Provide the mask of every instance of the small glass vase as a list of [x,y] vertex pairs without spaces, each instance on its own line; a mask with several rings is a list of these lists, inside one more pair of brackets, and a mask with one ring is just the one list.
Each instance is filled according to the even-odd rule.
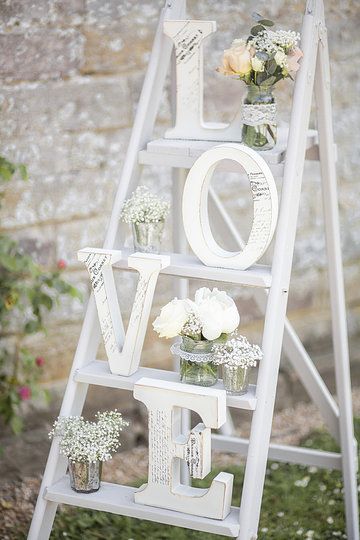
[[139,223],[132,223],[132,227],[134,247],[135,251],[146,253],[159,253],[161,244],[163,230],[165,221],[161,219],[160,221],[147,223],[137,222]]
[[183,383],[208,387],[216,384],[218,377],[218,368],[213,362],[213,358],[212,347],[214,342],[205,340],[195,340],[189,337],[184,336],[181,343],[174,344],[171,348],[172,353],[180,356],[180,379]]
[[81,493],[90,493],[98,491],[100,487],[102,468],[102,462],[98,461],[94,462],[78,462],[69,460],[68,465],[71,488],[75,491]]
[[225,364],[222,364],[222,371],[223,383],[227,393],[233,395],[242,395],[246,393],[248,389],[249,383],[249,374],[250,368],[248,367],[233,366]]
[[243,122],[242,135],[242,143],[256,150],[267,150],[271,149],[276,145],[277,137],[276,108],[276,102],[273,94],[274,86],[259,86],[252,84],[247,86],[247,94],[244,100],[242,108],[242,118]]

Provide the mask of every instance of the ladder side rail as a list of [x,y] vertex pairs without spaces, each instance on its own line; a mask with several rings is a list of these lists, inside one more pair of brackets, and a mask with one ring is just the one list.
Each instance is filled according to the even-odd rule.
[[[182,195],[187,173],[186,169],[180,168],[172,169],[172,204],[173,208],[172,217],[173,221],[172,226],[172,231],[174,251],[178,253],[186,253],[188,249],[187,242],[183,228],[181,203],[182,199]],[[185,298],[189,296],[189,280],[186,278],[175,278],[174,285],[174,293],[177,298]],[[181,409],[181,430],[185,437],[189,435],[191,428],[191,412],[185,409]],[[183,459],[180,464],[181,483],[185,485],[191,485],[191,482],[188,465]],[[174,357],[173,364],[174,371],[180,373],[180,361],[179,357]]]
[[257,405],[253,415],[240,509],[240,529],[239,540],[256,540],[259,519],[270,437],[285,319],[299,204],[306,149],[307,130],[309,123],[318,39],[319,3],[308,0],[303,21],[301,43],[304,56],[295,84],[287,150],[284,172],[284,178],[274,251],[272,270],[272,282],[267,305],[263,338],[263,349],[264,355],[259,368],[257,387]]
[[[173,168],[171,172],[172,188],[172,238],[174,251],[180,253],[187,253],[188,246],[182,223],[182,207],[181,209],[182,194],[186,178],[187,171],[184,168],[178,169]],[[176,59],[175,50],[173,47],[171,62],[171,93],[170,97],[171,113],[171,117],[174,125],[176,118]],[[174,293],[177,298],[185,298],[189,296],[189,280],[186,278],[179,278],[174,280]],[[191,429],[191,415],[190,411],[183,409],[181,412],[181,432],[187,437]],[[183,460],[180,461],[180,473],[181,483],[185,485],[191,485],[191,480],[187,463]],[[180,358],[173,356],[173,370],[180,373]],[[179,19],[186,19],[186,0],[184,0],[181,13]]]
[[332,320],[332,328],[337,396],[339,402],[341,447],[345,496],[347,535],[350,540],[359,540],[359,518],[357,484],[356,474],[357,468],[357,446],[354,438],[351,387],[344,285],[340,232],[338,201],[332,118],[331,96],[330,89],[330,68],[327,35],[324,18],[320,30],[320,40],[317,61],[317,77],[315,83],[315,91],[318,125],[323,204],[328,265],[328,271]]
[[[114,247],[118,230],[118,220],[123,202],[139,174],[140,170],[137,162],[138,158],[138,152],[151,136],[161,98],[161,92],[163,88],[172,48],[172,44],[163,33],[163,19],[177,18],[181,12],[183,0],[166,1],[161,14],[155,37],[148,68],[138,106],[131,137],[122,172],[104,244],[105,249]],[[76,370],[95,359],[96,352],[100,341],[100,331],[94,297],[92,293],[88,304],[79,340],[64,396],[60,414],[65,416],[81,414],[89,385],[74,382],[74,374]],[[51,446],[28,536],[28,540],[47,540],[50,534],[57,507],[56,503],[45,501],[44,496],[46,487],[58,480],[66,471],[67,461],[58,453],[58,442],[54,440]]]
[[[283,349],[286,355],[299,377],[311,399],[318,407],[330,432],[338,443],[340,442],[339,423],[339,413],[338,406],[302,343],[296,332],[288,319],[286,317],[283,341]],[[230,235],[239,248],[242,250],[245,244],[232,220],[229,216],[221,201],[211,186],[209,189],[209,201],[212,213],[215,214],[217,230],[223,231],[223,236]],[[252,288],[253,296],[260,310],[265,313],[268,296],[268,291],[260,288]]]

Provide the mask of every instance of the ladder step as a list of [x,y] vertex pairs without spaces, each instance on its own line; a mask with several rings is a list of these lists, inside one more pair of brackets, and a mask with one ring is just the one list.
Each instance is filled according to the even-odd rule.
[[[141,377],[146,377],[158,380],[163,380],[173,382],[180,382],[180,378],[179,373],[152,368],[140,367],[137,372],[129,376],[124,376],[112,374],[107,361],[101,361],[97,360],[90,363],[84,367],[77,370],[74,375],[74,381],[83,383],[133,391],[134,385]],[[227,406],[247,410],[255,410],[256,404],[256,385],[250,385],[247,393],[240,396],[227,395]],[[222,383],[220,382],[210,388],[219,389],[223,389]]]
[[[150,141],[144,149],[139,152],[139,163],[147,165],[158,165],[190,169],[198,157],[204,152],[219,144],[224,144],[224,141],[206,141],[184,140],[166,139],[162,138],[156,140]],[[288,131],[288,127],[278,127],[278,141],[274,149],[266,151],[262,151],[261,155],[269,165],[275,177],[282,176],[287,145]],[[308,152],[307,159],[318,159],[318,154],[316,150],[317,144],[317,130],[308,130],[307,147]],[[239,172],[239,167],[237,164],[230,162],[219,163],[219,170],[224,170],[228,172]]]
[[170,510],[138,504],[134,503],[134,495],[136,488],[110,483],[102,482],[100,490],[98,492],[87,494],[77,493],[71,489],[69,477],[65,476],[52,486],[47,488],[44,496],[46,500],[58,503],[108,512],[112,513],[190,529],[232,537],[237,537],[239,533],[239,508],[232,507],[230,514],[223,520],[216,520],[187,514]]
[[[211,281],[218,281],[248,286],[267,288],[271,287],[271,267],[264,265],[255,265],[246,270],[238,270],[218,268],[204,265],[196,256],[174,253],[163,253],[161,254],[170,256],[171,265],[161,270],[161,274]],[[134,252],[125,248],[121,248],[122,256],[121,260],[114,264],[113,267],[133,271],[128,265],[128,256]]]

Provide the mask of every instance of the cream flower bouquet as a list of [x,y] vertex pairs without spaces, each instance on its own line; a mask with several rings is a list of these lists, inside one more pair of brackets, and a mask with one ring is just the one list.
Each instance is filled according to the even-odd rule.
[[273,93],[273,87],[279,81],[286,78],[292,78],[299,69],[299,61],[303,55],[298,45],[300,37],[298,33],[290,30],[272,30],[274,23],[258,14],[252,13],[256,23],[251,29],[249,36],[245,39],[235,39],[230,48],[224,51],[222,66],[218,68],[219,72],[226,76],[233,76],[245,82],[248,91],[243,106],[243,121],[242,142],[253,148],[264,150],[272,148],[276,142],[276,108]]
[[213,362],[212,348],[215,342],[226,341],[228,335],[238,327],[240,321],[240,317],[234,301],[225,291],[220,291],[216,288],[211,290],[204,287],[196,291],[194,301],[187,298],[182,300],[176,298],[162,308],[160,314],[153,323],[153,327],[160,337],[171,338],[178,336],[182,337],[181,342],[175,344],[171,349],[173,353],[179,355],[181,360],[180,376],[182,382],[207,386],[215,384],[217,380],[217,368]]

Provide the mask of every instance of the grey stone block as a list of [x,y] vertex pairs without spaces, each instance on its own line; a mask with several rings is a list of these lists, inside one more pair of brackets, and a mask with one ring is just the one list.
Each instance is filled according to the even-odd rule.
[[26,32],[14,31],[10,33],[0,33],[0,78],[11,81],[47,79],[51,78],[56,79],[74,73],[80,68],[82,63],[84,38],[77,30],[73,29],[34,28],[30,27]]

